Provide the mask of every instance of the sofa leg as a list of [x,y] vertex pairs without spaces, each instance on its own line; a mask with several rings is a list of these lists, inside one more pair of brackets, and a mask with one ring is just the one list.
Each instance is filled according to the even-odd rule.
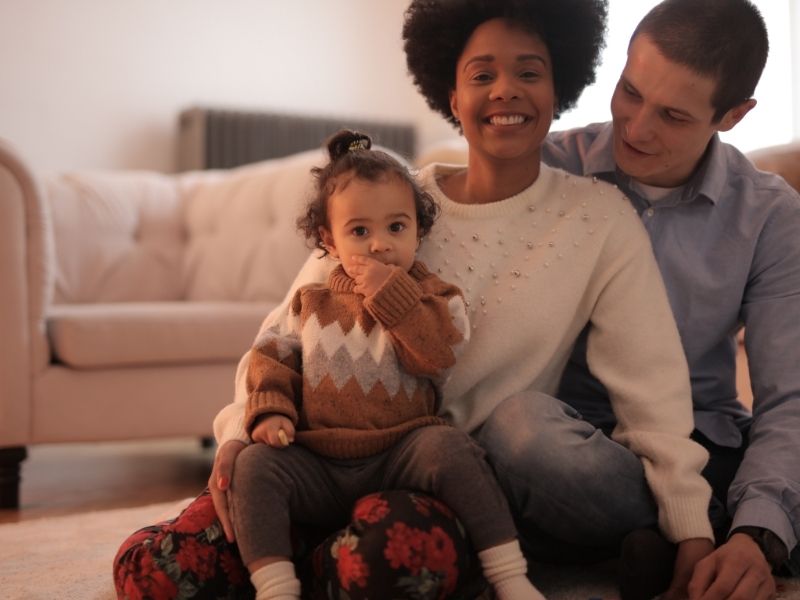
[[20,483],[21,479],[20,474],[22,461],[26,459],[27,455],[27,450],[25,446],[13,447],[0,448],[0,509],[19,509]]
[[216,442],[213,436],[202,436],[200,439],[201,448],[206,449],[215,447]]

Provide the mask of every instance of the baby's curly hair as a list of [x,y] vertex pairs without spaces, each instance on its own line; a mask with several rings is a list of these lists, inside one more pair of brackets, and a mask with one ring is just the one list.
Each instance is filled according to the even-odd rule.
[[470,36],[479,25],[494,18],[502,18],[541,38],[548,48],[552,59],[554,83],[557,102],[555,117],[574,106],[585,87],[595,81],[595,72],[600,60],[600,52],[605,44],[607,12],[607,0],[413,0],[405,13],[403,36],[408,70],[415,84],[431,108],[444,116],[449,122],[458,127],[458,123],[451,112],[449,94],[454,88],[457,62]]
[[323,257],[328,254],[320,233],[321,225],[329,229],[328,212],[328,200],[337,189],[343,189],[353,177],[371,182],[383,181],[387,178],[393,177],[408,184],[413,194],[415,207],[417,226],[417,234],[420,239],[429,232],[438,214],[439,208],[429,193],[425,192],[403,164],[384,151],[371,149],[372,141],[368,135],[354,131],[343,129],[331,136],[325,143],[330,160],[324,167],[315,167],[310,170],[316,180],[315,193],[309,202],[303,215],[297,219],[297,227],[313,245],[312,247],[320,249]]

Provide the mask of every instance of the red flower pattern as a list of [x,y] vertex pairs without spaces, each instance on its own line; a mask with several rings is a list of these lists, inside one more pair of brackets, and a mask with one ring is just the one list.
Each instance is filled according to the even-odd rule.
[[182,571],[190,571],[194,573],[199,581],[207,580],[215,575],[217,555],[215,547],[200,543],[195,537],[188,537],[180,541],[180,548],[176,556],[176,560]]
[[[449,598],[465,584],[462,575],[470,564],[467,542],[451,510],[439,501],[418,493],[392,491],[365,497],[353,507],[353,522],[359,525],[344,531],[352,538],[343,544],[342,533],[333,535],[315,549],[309,561],[299,563],[298,576],[316,592],[314,597],[338,599],[345,593],[353,598],[386,598],[418,593],[426,597]],[[253,592],[235,545],[229,544],[222,535],[209,537],[209,528],[219,527],[210,496],[207,490],[176,519],[139,530],[124,542],[115,558],[114,577],[118,597],[133,600],[166,600],[176,597],[181,589],[198,589],[198,597],[234,597],[251,598]],[[319,542],[301,530],[298,539],[307,551]]]
[[147,600],[151,598],[174,598],[177,594],[177,588],[172,580],[154,564],[152,554],[142,552],[140,561],[135,564],[131,563],[118,570],[118,575],[116,584],[119,597],[129,600]]
[[369,575],[369,567],[364,561],[362,556],[345,545],[339,545],[338,551],[337,571],[340,585],[346,590],[350,590],[351,584],[355,583],[358,587],[363,588],[366,586]]
[[374,524],[384,519],[390,512],[388,502],[382,498],[380,494],[372,494],[359,500],[353,510],[353,517],[354,521],[362,521],[370,524]]

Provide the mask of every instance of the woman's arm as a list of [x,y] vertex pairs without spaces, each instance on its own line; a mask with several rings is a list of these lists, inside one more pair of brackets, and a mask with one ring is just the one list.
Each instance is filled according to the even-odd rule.
[[707,460],[707,452],[689,437],[693,429],[693,411],[688,369],[677,329],[647,234],[633,210],[627,217],[621,218],[607,237],[596,271],[603,284],[592,314],[587,346],[587,359],[590,369],[607,388],[617,422],[612,437],[635,453],[642,461],[649,485],[658,505],[660,529],[673,542],[696,538],[714,539],[707,513],[710,489],[701,472]]

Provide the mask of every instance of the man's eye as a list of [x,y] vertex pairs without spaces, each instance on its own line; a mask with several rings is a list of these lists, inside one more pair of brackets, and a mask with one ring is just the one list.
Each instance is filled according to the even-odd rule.
[[391,224],[389,228],[391,232],[397,233],[402,231],[406,228],[406,224],[400,222],[396,222]]
[[665,113],[667,120],[678,123],[684,122],[688,121],[681,115],[676,113],[672,113],[668,111],[668,112]]
[[363,226],[357,226],[352,229],[352,234],[357,237],[361,237],[365,236],[368,232],[367,228]]
[[624,85],[623,87],[623,91],[628,95],[635,98],[638,98],[638,94],[636,90],[629,85]]

